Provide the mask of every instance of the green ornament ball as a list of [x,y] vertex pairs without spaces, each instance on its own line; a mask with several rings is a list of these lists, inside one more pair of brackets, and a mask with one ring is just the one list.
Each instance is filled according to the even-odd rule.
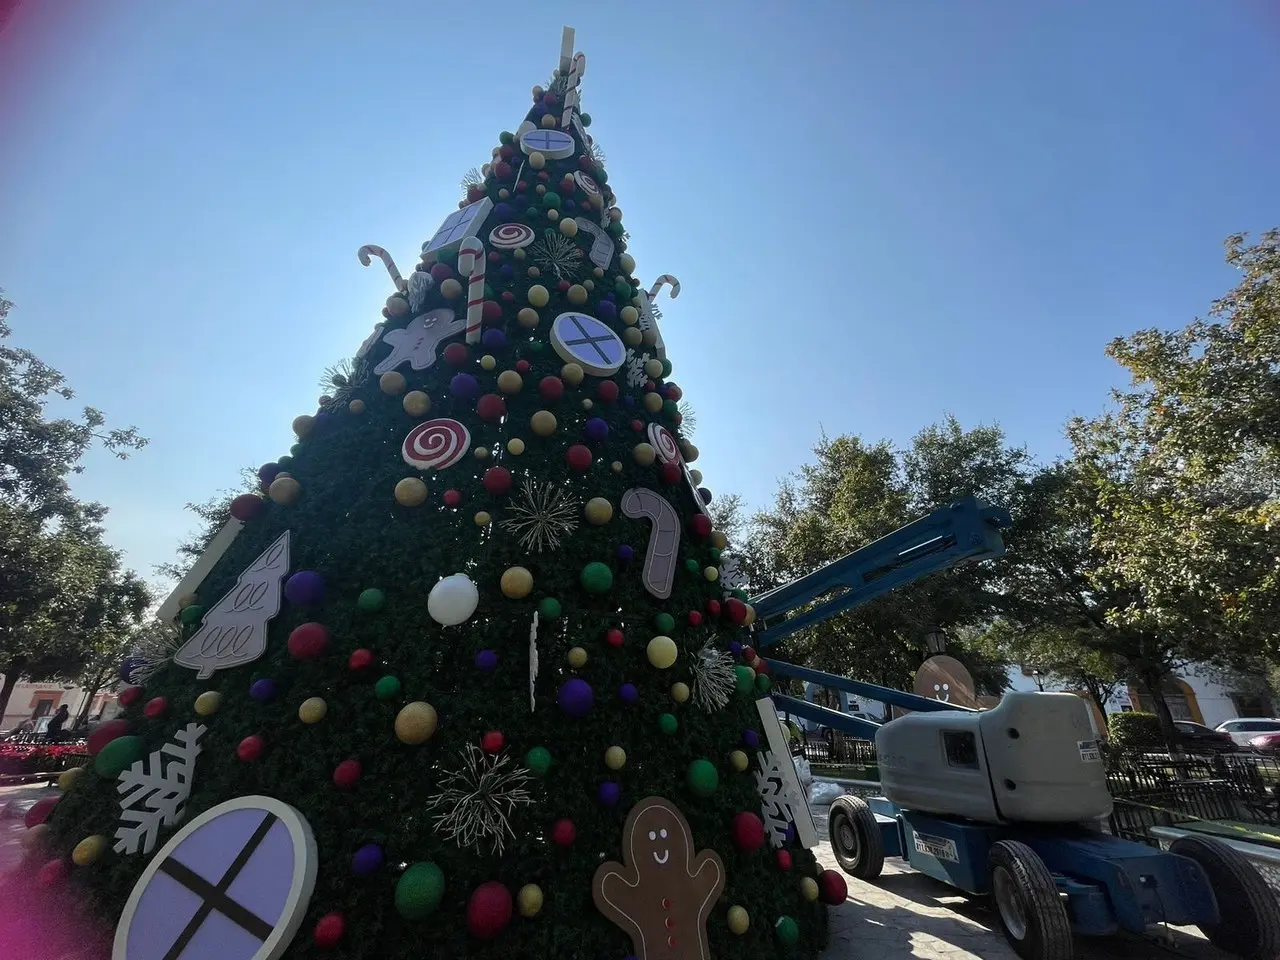
[[687,558],[684,562],[685,569],[690,573],[696,574],[700,572],[701,568],[697,560],[693,558]]
[[486,283],[484,286],[484,294],[485,298],[490,299],[496,298],[496,294],[494,288],[490,284]]
[[774,924],[775,933],[781,943],[791,945],[797,942],[799,935],[799,928],[797,922],[789,916],[783,915]]
[[679,413],[679,406],[675,401],[668,399],[663,402],[662,410],[664,415],[670,419],[674,419]]
[[732,596],[744,602],[749,601],[749,596],[746,591],[740,588],[732,590]]
[[742,695],[747,695],[752,693],[755,688],[755,672],[750,668],[743,665],[737,665],[734,667],[736,691]]
[[542,204],[544,208],[551,209],[557,208],[561,205],[562,200],[559,194],[553,191],[548,191],[542,197]]
[[717,790],[719,782],[718,773],[715,766],[708,759],[700,758],[690,762],[686,772],[686,782],[691,792],[696,796],[704,798],[710,796]]
[[608,179],[607,173],[602,166],[597,165],[596,171],[593,175],[594,179],[601,185],[607,183]]
[[621,221],[611,221],[606,228],[606,230],[611,236],[618,237],[625,231]]
[[711,547],[708,551],[709,557],[714,561],[720,561],[723,552],[718,548]]
[[661,635],[669,635],[675,630],[675,619],[671,614],[664,612],[659,612],[653,619],[653,624],[657,633]]
[[591,126],[592,118],[588,113],[580,112],[579,114],[579,118],[585,128]]
[[553,762],[551,754],[545,747],[535,746],[526,752],[524,759],[525,766],[536,775],[543,776],[548,772]]
[[109,778],[116,777],[143,757],[144,749],[142,741],[138,736],[127,735],[116,738],[103,747],[94,760],[94,771],[101,776]]
[[540,210],[537,206],[532,206],[527,207],[525,213],[527,219],[536,220],[540,217]]
[[662,372],[661,376],[664,378],[670,377],[673,367],[671,362],[668,358],[661,359],[662,367]]
[[512,145],[515,141],[515,137],[512,132],[503,130],[500,134],[499,139],[500,143],[506,145]]
[[385,602],[385,596],[382,590],[375,588],[367,588],[360,593],[357,600],[357,606],[361,611],[370,612],[380,611],[383,607]]
[[540,340],[534,340],[524,344],[524,349],[532,353],[541,353],[544,348],[544,343]]
[[198,604],[191,604],[181,609],[180,620],[183,625],[190,625],[199,623],[205,612],[205,607]]
[[302,444],[299,442],[291,445],[290,450],[290,454],[296,457],[301,453],[302,449]]
[[283,470],[287,470],[292,465],[293,457],[286,455],[278,457],[276,462]]
[[754,683],[757,692],[763,695],[767,695],[770,691],[772,682],[769,676],[762,673],[756,676]]
[[444,890],[444,875],[438,866],[429,861],[412,864],[401,876],[397,882],[394,895],[396,908],[399,914],[406,919],[413,920],[423,919],[435,911],[441,902]]
[[562,613],[562,608],[560,602],[555,597],[545,597],[539,602],[538,609],[539,616],[543,619],[554,620],[559,618]]
[[580,583],[588,593],[599,594],[606,592],[612,587],[613,579],[612,571],[606,564],[599,562],[592,562],[584,566],[580,574]]
[[659,718],[659,728],[664,734],[673,735],[678,731],[678,722],[676,717],[670,713],[663,713]]
[[378,680],[375,685],[375,694],[379,700],[387,701],[393,699],[398,696],[401,690],[401,683],[399,679],[393,675],[385,675]]
[[625,280],[621,278],[615,281],[614,290],[617,295],[628,300],[633,296],[633,290],[630,284]]

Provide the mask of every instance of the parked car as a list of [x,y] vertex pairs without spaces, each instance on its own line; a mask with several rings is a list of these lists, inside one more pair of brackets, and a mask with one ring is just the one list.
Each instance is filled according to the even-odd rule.
[[1265,733],[1259,735],[1255,735],[1249,742],[1249,746],[1253,749],[1259,752],[1273,754],[1280,754],[1280,731]]
[[1194,751],[1231,752],[1238,749],[1238,745],[1229,734],[1212,729],[1205,725],[1190,721],[1174,720],[1174,726],[1178,732],[1182,747]]
[[1264,733],[1280,732],[1280,719],[1274,718],[1236,718],[1220,723],[1215,729],[1220,732],[1226,732],[1238,745],[1247,746],[1255,738]]

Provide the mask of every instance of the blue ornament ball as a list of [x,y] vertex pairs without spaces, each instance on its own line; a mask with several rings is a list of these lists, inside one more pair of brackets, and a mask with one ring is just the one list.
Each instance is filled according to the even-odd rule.
[[623,396],[622,400],[624,407],[630,408],[634,408],[636,404],[636,398],[632,395],[628,394]]
[[596,312],[596,316],[600,319],[604,321],[610,322],[616,319],[617,313],[615,304],[609,300],[603,300],[597,305]]
[[268,702],[275,699],[278,692],[278,688],[275,680],[268,678],[262,678],[253,682],[249,692],[252,699],[259,702]]
[[752,729],[748,729],[743,732],[743,741],[749,748],[754,749],[758,748],[760,742],[758,732]]
[[494,218],[501,222],[506,222],[518,219],[518,212],[512,205],[504,201],[497,203],[493,209]]
[[145,658],[134,656],[130,656],[122,662],[119,672],[119,676],[122,681],[129,684],[133,683],[132,675],[134,670],[138,669],[146,663]]
[[474,398],[479,392],[479,382],[475,376],[465,373],[458,373],[450,380],[450,393],[455,397],[463,399]]
[[602,418],[594,417],[587,420],[584,426],[584,436],[588,441],[598,443],[603,442],[608,437],[609,429],[607,422]]
[[503,264],[500,268],[500,274],[503,280],[511,280],[514,275],[514,270],[511,264]]
[[622,701],[627,704],[634,704],[638,699],[638,691],[635,685],[628,682],[621,685],[619,689],[619,696]]
[[353,874],[358,877],[366,877],[372,874],[382,867],[385,858],[382,846],[371,843],[362,846],[352,855],[351,868]]
[[584,680],[580,678],[571,678],[563,683],[558,691],[557,700],[562,711],[568,716],[574,718],[581,718],[590,712],[593,702],[593,691],[590,685]]
[[597,792],[598,801],[603,806],[611,808],[615,806],[619,802],[621,792],[619,784],[613,781],[604,781],[599,786]]
[[284,595],[289,602],[296,605],[315,605],[322,602],[324,595],[324,579],[318,572],[304,570],[294,574],[285,582]]
[[257,474],[259,481],[264,485],[269,486],[276,476],[283,469],[280,464],[273,462],[263,464],[258,470]]
[[312,428],[313,432],[325,429],[332,425],[333,421],[333,416],[328,411],[321,410],[314,416]]
[[506,346],[507,340],[506,334],[500,329],[494,328],[490,328],[483,333],[482,338],[482,345],[489,350],[500,350]]
[[498,655],[496,651],[489,649],[484,649],[477,653],[474,661],[476,668],[483,672],[490,672],[495,669],[498,663]]
[[624,563],[630,563],[634,558],[635,552],[633,547],[627,544],[623,544],[618,547],[616,552],[619,560]]
[[732,655],[736,657],[741,656],[743,648],[742,644],[737,641],[730,641],[729,648]]
[[708,488],[702,487],[697,489],[699,496],[704,504],[711,504],[713,497],[712,493]]

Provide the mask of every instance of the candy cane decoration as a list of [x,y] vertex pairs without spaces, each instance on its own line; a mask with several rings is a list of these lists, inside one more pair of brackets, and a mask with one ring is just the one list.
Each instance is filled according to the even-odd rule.
[[483,309],[486,259],[484,247],[481,241],[473,236],[463,240],[459,249],[458,266],[459,272],[469,276],[466,322],[466,343],[471,344],[480,343]]
[[672,594],[680,536],[680,523],[678,514],[668,501],[656,492],[647,488],[631,488],[624,493],[620,502],[622,511],[627,517],[635,519],[646,518],[653,522],[642,572],[642,583],[650,594],[659,599],[666,599]]
[[654,282],[649,291],[649,296],[651,300],[656,298],[658,293],[664,284],[670,284],[671,288],[670,298],[674,299],[678,297],[681,288],[680,283],[673,275],[665,274],[658,277]]
[[381,259],[398,290],[404,292],[407,288],[407,283],[401,275],[390,254],[382,247],[375,245],[365,245],[360,247],[357,253],[358,259],[363,266],[369,266],[371,262],[370,254],[374,255]]

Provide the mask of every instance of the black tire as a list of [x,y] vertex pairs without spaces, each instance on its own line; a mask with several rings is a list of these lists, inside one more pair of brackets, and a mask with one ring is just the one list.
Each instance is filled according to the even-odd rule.
[[1218,901],[1219,923],[1212,925],[1201,925],[1200,929],[1214,946],[1247,960],[1277,960],[1280,956],[1280,906],[1262,876],[1240,853],[1220,841],[1209,837],[1185,836],[1174,840],[1170,847],[1171,852],[1192,859],[1203,869]]
[[1019,842],[1006,840],[996,842],[990,849],[988,861],[997,916],[1002,932],[1017,954],[1025,960],[1072,960],[1074,943],[1067,912],[1048,868],[1031,848]]
[[882,871],[884,860],[883,838],[874,814],[864,800],[855,796],[846,795],[836,798],[831,804],[828,818],[829,836],[837,860],[844,871],[855,878],[868,881],[876,879]]

